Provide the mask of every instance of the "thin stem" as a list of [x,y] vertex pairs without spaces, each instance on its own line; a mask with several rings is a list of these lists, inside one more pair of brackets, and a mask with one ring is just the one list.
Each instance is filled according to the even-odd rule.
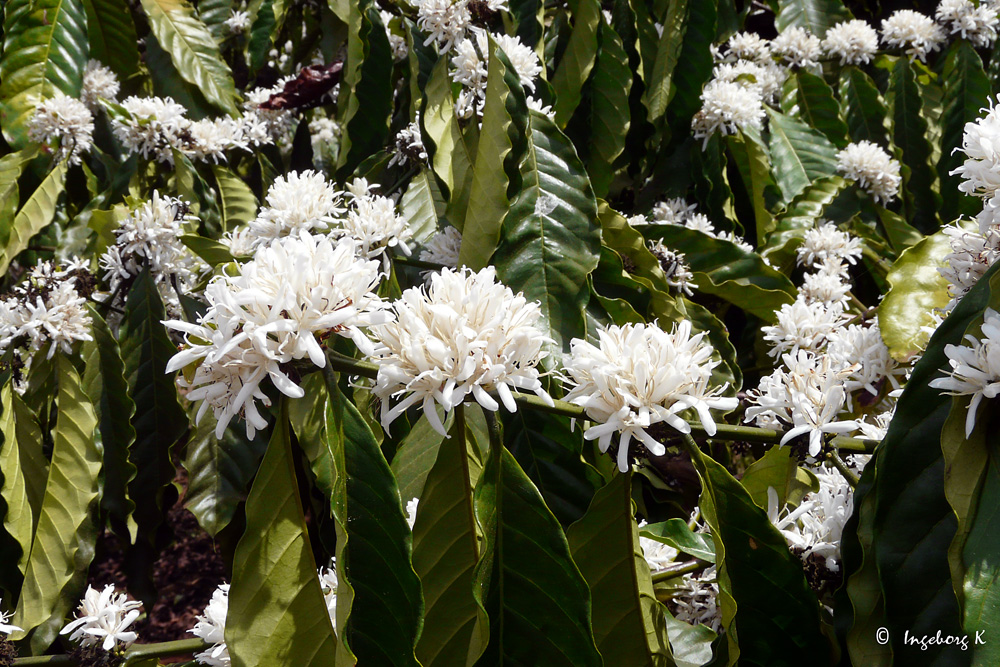
[[438,271],[445,267],[445,265],[421,260],[410,257],[405,257],[396,255],[392,258],[396,262],[403,265],[422,269]]
[[845,463],[836,452],[828,452],[827,458],[845,478],[853,490],[859,484],[859,478]]
[[419,172],[419,166],[412,167],[406,172],[388,189],[384,192],[383,196],[390,197],[395,191],[401,187],[404,182],[411,178]]
[[502,441],[499,423],[496,417],[496,413],[492,411],[483,409],[483,413],[487,424],[491,453],[498,451],[502,445]]
[[679,567],[674,568],[662,571],[652,575],[652,582],[656,584],[676,578],[704,569],[711,564],[693,559]]
[[847,294],[853,306],[858,309],[860,316],[862,316],[870,309],[862,302],[849,290]]
[[[151,658],[156,658],[191,654],[206,647],[204,641],[198,638],[193,638],[150,644],[134,645],[125,652],[125,665],[132,665]],[[33,665],[44,665],[48,667],[59,666],[71,666],[76,664],[70,655],[66,654],[52,655],[16,658],[13,664],[17,667],[27,667]]]

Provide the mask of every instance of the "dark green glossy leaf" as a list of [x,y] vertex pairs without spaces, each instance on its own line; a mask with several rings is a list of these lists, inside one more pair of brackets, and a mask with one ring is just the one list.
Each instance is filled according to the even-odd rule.
[[[433,428],[425,416],[421,415],[407,435],[402,440],[391,463],[391,468],[399,486],[401,497],[408,500],[415,497],[420,498],[427,478],[438,457],[438,451],[444,437]],[[446,429],[452,430],[453,413],[449,413],[442,421]]]
[[58,201],[65,187],[65,177],[68,166],[65,161],[55,167],[44,179],[13,219],[6,242],[0,252],[0,273],[5,273],[10,264],[19,253],[28,247],[30,239],[51,224],[55,215]]
[[[821,77],[804,70],[800,70],[795,74],[798,87],[797,100],[800,118],[813,128],[824,134],[838,149],[847,146],[848,128],[840,116],[840,108],[829,85]],[[877,109],[872,112],[877,113]]]
[[551,79],[556,96],[554,106],[555,122],[564,127],[581,101],[583,87],[595,63],[598,47],[598,29],[601,23],[601,6],[598,0],[575,0],[571,12],[573,26],[563,55]]
[[768,108],[770,135],[769,146],[774,177],[782,192],[784,202],[789,202],[817,180],[834,175],[836,171],[836,148],[821,134],[800,121]]
[[689,134],[691,118],[701,107],[700,95],[704,84],[710,79],[714,63],[709,48],[713,43],[716,31],[717,15],[716,2],[698,0],[692,1],[688,0],[687,21],[683,34],[683,42],[678,59],[679,67],[675,67],[672,76],[674,91],[667,112],[670,125],[674,132],[682,136]]
[[232,34],[225,22],[231,16],[233,9],[233,0],[199,0],[196,4],[198,17],[206,26],[217,43],[221,43],[225,38]]
[[627,56],[620,38],[611,27],[602,22],[599,33],[601,45],[590,81],[591,90],[589,151],[586,165],[594,191],[600,197],[605,196],[616,172],[615,162],[625,148],[625,140],[630,124],[628,101],[632,78]]
[[873,142],[884,148],[888,146],[887,121],[887,111],[878,89],[868,75],[856,66],[848,65],[841,70],[839,78],[839,91],[842,111],[846,119],[851,140],[856,143],[865,140]]
[[583,312],[590,295],[586,288],[586,276],[597,266],[600,249],[600,229],[598,225],[596,201],[585,170],[568,138],[562,134],[552,121],[540,114],[531,112],[527,147],[520,165],[521,187],[503,219],[503,231],[494,258],[499,280],[516,292],[523,292],[528,299],[540,301],[543,318],[558,349],[567,349],[571,338],[584,336]]
[[136,31],[133,20],[124,0],[81,0],[87,16],[87,30],[91,52],[90,56],[113,70],[124,81],[138,72],[140,61]]
[[229,247],[218,241],[195,234],[183,234],[180,238],[181,242],[210,266],[214,267],[234,261],[234,258],[229,249]]
[[28,144],[27,131],[28,124],[39,100],[53,97],[57,91],[71,97],[78,97],[82,86],[82,76],[89,54],[86,13],[80,0],[11,0],[4,3],[3,46],[0,62],[0,118],[4,137],[15,150]]
[[825,211],[848,187],[848,182],[838,176],[832,176],[813,183],[790,203],[784,212],[779,215],[775,229],[767,238],[762,254],[771,264],[789,274],[795,263],[795,250],[807,230],[815,227],[825,219]]
[[852,18],[850,11],[845,8],[841,0],[778,0],[777,4],[779,8],[774,21],[779,32],[793,26],[805,28],[820,38],[824,37],[827,30],[838,23]]
[[248,222],[256,216],[258,205],[256,198],[251,190],[242,179],[225,166],[219,165],[212,165],[212,169],[219,195],[223,230],[228,231]]
[[709,562],[715,562],[715,556],[714,543],[708,535],[701,533],[694,533],[683,519],[674,518],[666,521],[641,527],[640,532],[642,536],[671,546],[679,551],[699,559]]
[[86,571],[94,554],[95,528],[91,522],[91,510],[98,497],[101,454],[94,440],[94,431],[98,423],[93,407],[83,389],[80,378],[71,361],[59,352],[56,360],[58,384],[58,414],[54,431],[52,459],[19,601],[12,623],[25,631],[11,634],[15,640],[31,634],[30,645],[34,652],[41,653],[53,642],[64,623],[64,617],[77,602],[82,582],[75,574]]
[[769,189],[777,189],[772,176],[770,155],[759,134],[726,136],[726,144],[742,178],[745,189],[754,213],[755,232],[756,246],[762,245],[769,234],[773,231],[775,223],[772,213],[769,209],[766,194]]
[[236,549],[225,633],[225,638],[234,667],[261,667],[278,664],[291,664],[312,667],[332,665],[336,640],[316,571],[317,566],[311,549],[294,467],[287,417],[283,413],[277,424],[247,501],[247,527]]
[[669,3],[663,26],[649,75],[645,81],[644,102],[648,110],[650,120],[655,122],[664,115],[676,89],[673,79],[682,49],[688,20],[689,0],[674,0]]
[[599,650],[606,661],[622,666],[673,665],[664,617],[666,612],[655,595],[649,569],[639,542],[639,535],[632,514],[631,475],[615,475],[610,482],[597,492],[585,515],[569,527],[567,534],[572,554],[591,590],[594,636]]

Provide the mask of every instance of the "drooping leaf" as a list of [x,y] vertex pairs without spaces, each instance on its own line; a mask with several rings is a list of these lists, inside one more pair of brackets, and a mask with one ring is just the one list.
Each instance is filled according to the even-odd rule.
[[858,142],[867,140],[877,144],[885,149],[888,145],[887,122],[887,112],[878,88],[868,75],[856,66],[848,65],[841,70],[839,78],[839,89],[841,108],[847,123],[851,141]]
[[13,219],[7,240],[0,253],[0,273],[5,273],[10,264],[17,255],[28,247],[30,239],[50,224],[56,212],[57,202],[65,187],[65,177],[68,166],[65,161],[55,167],[44,179]]
[[12,633],[11,639],[20,639],[31,634],[30,645],[35,654],[41,653],[54,641],[68,611],[77,603],[83,581],[76,573],[85,573],[93,557],[96,528],[92,525],[90,513],[98,497],[101,455],[94,440],[94,431],[98,423],[93,407],[83,389],[80,378],[71,361],[59,352],[56,360],[58,384],[57,402],[58,412],[53,438],[54,445],[47,483],[26,568],[24,584],[12,623],[24,631]]
[[463,408],[459,405],[449,439],[442,440],[433,466],[422,489],[413,531],[413,566],[421,581],[425,602],[424,628],[417,646],[417,657],[424,666],[465,664],[477,658],[485,648],[486,639],[473,594],[473,572],[479,557],[479,548],[474,511],[472,469],[480,464],[471,460],[470,447],[476,447],[469,439]]
[[52,97],[59,92],[71,97],[78,97],[82,86],[82,76],[89,54],[87,19],[81,0],[12,0],[4,4],[3,47],[0,59],[0,116],[4,138],[16,150],[28,144],[27,129],[38,101]]
[[519,165],[526,152],[525,129],[528,117],[525,96],[519,77],[502,50],[490,40],[489,72],[482,126],[473,171],[468,208],[464,219],[463,234],[458,263],[477,271],[487,265],[501,237],[501,228],[508,210],[512,208],[511,197],[518,192]]
[[225,636],[234,667],[261,667],[278,664],[292,664],[312,667],[332,665],[336,640],[316,571],[317,566],[311,549],[295,472],[287,416],[283,413],[276,425],[258,474],[251,489],[246,508],[247,526],[235,552]]
[[[6,568],[16,568],[23,577],[30,553],[34,531],[41,508],[41,496],[36,492],[39,487],[44,491],[47,472],[44,466],[44,456],[40,450],[41,435],[33,416],[14,393],[11,383],[7,382],[0,393],[3,411],[0,415],[0,431],[4,437],[0,447],[0,493],[5,511],[3,518],[3,528],[20,549],[20,554],[14,560],[14,554],[9,555],[10,560],[0,567],[0,574],[7,576]],[[15,590],[13,582],[4,582],[10,585],[9,590]],[[21,403],[20,411],[15,403]],[[29,436],[37,436],[33,441]]]
[[590,128],[591,132],[587,168],[594,191],[600,197],[605,197],[616,171],[615,162],[625,149],[625,140],[630,123],[628,100],[632,79],[627,56],[620,38],[611,27],[602,22],[599,32],[601,46],[590,80],[591,89]]
[[126,80],[138,71],[140,60],[135,25],[124,0],[81,0],[87,16],[87,30],[90,48],[90,56],[113,70],[121,80]]
[[667,14],[664,18],[663,31],[658,42],[650,73],[645,82],[646,91],[643,99],[649,113],[650,121],[655,122],[664,115],[676,89],[673,79],[683,44],[688,20],[689,0],[674,0],[668,4]]
[[[799,115],[803,121],[826,136],[835,147],[842,148],[847,146],[848,128],[840,116],[840,108],[829,85],[821,77],[801,69],[796,73],[797,93],[796,99]],[[878,113],[876,108],[872,113]]]
[[445,202],[438,186],[429,170],[424,169],[412,178],[406,190],[400,199],[399,205],[400,213],[408,220],[414,239],[420,242],[425,242],[431,238],[438,229],[438,220],[443,216]]
[[596,201],[584,168],[571,143],[548,118],[533,111],[530,118],[527,149],[520,163],[521,187],[503,219],[503,231],[494,259],[499,280],[516,292],[522,291],[529,300],[540,300],[543,318],[558,350],[567,348],[571,338],[584,336],[583,312],[589,297],[585,277],[597,266],[600,249],[600,230],[597,220]]
[[231,230],[250,221],[257,215],[257,201],[252,191],[246,183],[228,168],[221,165],[212,165],[212,170],[219,194],[223,228],[224,231]]
[[[401,497],[408,500],[415,497],[420,498],[428,476],[433,468],[438,457],[438,451],[444,437],[433,428],[425,416],[421,415],[399,446],[391,464],[391,468],[399,486]],[[442,423],[448,431],[452,430],[453,413],[449,413]]]
[[483,554],[475,574],[475,593],[489,619],[489,643],[480,664],[539,664],[581,667],[601,664],[592,629],[590,593],[587,584],[573,560],[563,530],[513,456],[499,442],[491,444],[491,451],[475,491],[476,517],[484,532]]
[[642,536],[668,545],[683,553],[708,562],[715,562],[714,544],[710,537],[704,534],[693,532],[684,519],[674,518],[663,522],[642,526],[639,532]]
[[598,44],[598,29],[601,23],[601,6],[597,0],[576,0],[572,7],[571,12],[573,25],[566,48],[551,80],[556,96],[554,106],[555,122],[560,126],[564,126],[580,103],[582,90],[595,64]]
[[83,379],[83,386],[91,402],[95,407],[99,421],[103,458],[101,507],[118,523],[118,527],[126,525],[134,509],[134,503],[128,496],[127,486],[136,474],[135,466],[129,460],[129,450],[135,439],[135,431],[131,422],[135,412],[135,405],[129,392],[119,345],[108,325],[95,309],[87,308],[92,322],[91,333],[93,340],[85,343],[83,355],[86,364]]
[[796,119],[769,108],[768,110],[770,134],[769,146],[775,180],[781,190],[784,202],[789,202],[816,181],[822,178],[833,176],[836,171],[836,149],[823,135]]
[[221,111],[231,114],[237,114],[237,94],[230,69],[221,56],[217,45],[205,25],[196,17],[186,0],[141,0],[142,6],[149,20],[151,31],[164,51],[169,54],[176,70],[185,81],[199,90],[205,99]]
[[771,163],[769,153],[758,134],[726,136],[728,149],[736,164],[742,179],[754,213],[755,233],[756,245],[761,246],[774,228],[774,217],[768,206],[766,194],[769,189],[776,188],[771,172]]
[[827,30],[838,23],[852,18],[851,13],[844,6],[841,0],[777,0],[778,9],[775,23],[779,32],[794,26],[805,28],[818,37],[823,38]]
[[586,514],[566,530],[572,554],[591,590],[594,635],[599,650],[606,662],[612,661],[617,665],[673,665],[662,604],[656,599],[648,565],[644,557],[632,509],[630,475],[616,475],[609,483],[597,492]]
[[206,262],[210,266],[215,267],[222,264],[233,262],[234,258],[230,251],[229,247],[218,241],[195,234],[182,234],[179,240],[196,255]]
[[119,337],[128,386],[135,405],[135,414],[132,420],[136,438],[129,452],[129,459],[136,468],[136,475],[129,484],[129,495],[135,503],[134,517],[138,527],[136,543],[129,552],[126,566],[132,574],[130,585],[136,595],[149,599],[154,595],[150,581],[145,580],[152,565],[149,557],[156,541],[156,534],[163,521],[163,506],[167,490],[176,472],[170,456],[171,449],[188,428],[187,415],[179,404],[174,376],[165,373],[166,364],[176,352],[161,321],[167,318],[152,275],[145,269],[131,286],[126,302]]
[[471,181],[477,146],[473,139],[478,135],[468,130],[463,132],[455,115],[455,101],[452,91],[447,59],[441,58],[435,66],[429,78],[425,92],[425,106],[422,117],[425,132],[430,141],[428,148],[434,172],[449,191],[449,208],[462,213],[457,217],[453,215],[448,219],[456,228],[462,229],[468,202],[468,192]]

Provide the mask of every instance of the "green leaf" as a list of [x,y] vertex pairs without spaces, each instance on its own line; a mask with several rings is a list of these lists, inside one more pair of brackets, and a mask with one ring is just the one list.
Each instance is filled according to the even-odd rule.
[[[444,437],[433,428],[423,414],[419,418],[409,432],[402,440],[391,463],[392,472],[398,483],[401,497],[407,500],[414,498],[421,498],[427,477],[433,468],[439,455],[438,451]],[[452,425],[453,413],[448,413],[442,423],[450,432]]]
[[179,240],[188,248],[208,264],[213,267],[235,261],[233,256],[230,251],[229,247],[218,241],[195,234],[182,234]]
[[487,265],[501,237],[501,228],[508,210],[513,208],[510,197],[517,192],[518,166],[525,155],[525,127],[528,115],[524,93],[519,77],[507,57],[490,38],[489,71],[482,125],[473,172],[468,208],[465,217],[458,263],[477,271]]
[[961,39],[952,43],[948,50],[941,78],[943,86],[943,112],[941,122],[941,156],[937,164],[942,198],[941,216],[943,220],[953,220],[961,214],[974,215],[979,212],[979,202],[974,198],[966,196],[957,189],[962,177],[949,174],[963,163],[964,154],[953,150],[962,146],[962,140],[965,124],[977,120],[988,103],[990,95],[990,81],[985,72],[982,61],[973,46],[967,40]]
[[558,349],[566,349],[571,338],[585,336],[583,312],[590,294],[581,288],[587,276],[598,264],[600,248],[600,229],[597,223],[596,201],[584,168],[571,143],[548,118],[533,111],[530,118],[527,149],[520,164],[521,188],[503,218],[503,229],[494,258],[499,280],[516,292],[523,292],[527,299],[540,301],[543,318]]
[[447,58],[440,58],[429,77],[425,93],[425,104],[422,120],[425,132],[432,145],[428,147],[433,170],[449,191],[449,205],[462,213],[459,217],[452,216],[449,221],[461,230],[468,202],[468,192],[471,181],[476,152],[476,133],[469,131],[463,132],[454,113],[455,100],[452,91]]
[[[797,92],[797,102],[801,119],[810,126],[823,134],[838,148],[847,146],[848,128],[840,116],[840,108],[830,87],[823,78],[804,70],[800,70],[796,72]],[[877,106],[872,112],[877,113]]]
[[91,332],[93,340],[85,342],[83,355],[85,366],[83,385],[90,400],[96,409],[100,427],[101,443],[103,457],[101,506],[120,527],[125,525],[131,517],[135,505],[128,496],[127,487],[136,474],[136,467],[128,460],[129,450],[135,439],[135,431],[131,422],[135,412],[135,405],[129,393],[119,346],[108,325],[94,308],[87,306],[92,321]]
[[774,218],[768,207],[765,194],[768,189],[776,187],[771,172],[770,155],[759,135],[754,136],[741,134],[726,136],[726,143],[740,173],[754,213],[755,230],[757,245],[761,245],[774,228]]
[[700,507],[714,539],[720,592],[719,601],[728,644],[728,664],[766,665],[787,664],[813,664],[818,656],[828,655],[831,649],[820,628],[819,605],[805,578],[800,559],[790,552],[784,537],[770,522],[765,512],[729,472],[694,446],[688,449],[703,484]]
[[234,667],[253,667],[284,664],[318,667],[332,664],[336,640],[317,575],[317,567],[311,548],[294,467],[287,417],[284,411],[276,425],[258,474],[251,489],[246,508],[247,527],[236,549],[225,633],[225,638]]
[[677,225],[658,224],[642,226],[643,235],[648,239],[661,240],[668,248],[684,254],[699,291],[717,296],[766,321],[773,321],[775,317],[774,311],[783,305],[794,301],[796,289],[788,278],[765,264],[759,255],[738,246],[732,242],[712,237],[702,232]]
[[61,353],[57,353],[58,415],[52,436],[54,445],[48,478],[17,609],[11,623],[25,631],[11,634],[11,639],[20,639],[31,633],[30,644],[33,652],[40,654],[54,641],[68,611],[77,604],[83,581],[77,574],[85,573],[94,554],[96,531],[89,514],[98,497],[101,454],[94,440],[94,430],[98,423],[93,406],[82,388],[80,378],[71,361]]
[[779,268],[786,273],[790,273],[795,263],[795,249],[807,230],[813,228],[826,218],[826,211],[848,187],[849,183],[839,176],[833,176],[815,181],[791,202],[783,213],[778,216],[777,223],[774,230],[768,237],[761,253],[764,258],[768,259],[771,265]]
[[348,30],[347,58],[344,65],[341,100],[346,100],[340,122],[343,129],[338,157],[337,174],[343,178],[349,176],[362,161],[382,149],[388,136],[393,96],[393,59],[387,36],[377,10],[372,8],[371,0],[361,0],[350,3],[350,19]]
[[585,515],[566,530],[573,558],[590,587],[593,612],[594,637],[601,655],[616,665],[673,665],[664,616],[666,612],[656,598],[649,569],[639,542],[639,534],[633,518],[630,475],[615,475],[607,485],[598,491]]
[[258,72],[264,65],[276,34],[276,18],[274,10],[274,0],[263,0],[258,3],[252,3],[252,5],[259,4],[259,8],[255,16],[252,16],[252,22],[249,42],[247,46],[251,71]]
[[714,544],[708,535],[700,533],[694,533],[683,519],[674,518],[663,522],[643,526],[640,530],[640,535],[672,547],[698,559],[713,563],[715,562]]
[[37,105],[41,100],[53,97],[57,91],[71,97],[78,97],[81,89],[83,72],[89,55],[89,44],[87,34],[87,17],[80,0],[11,0],[4,3],[3,46],[0,62],[0,118],[4,137],[13,148],[20,149],[28,144],[27,132],[28,124]]
[[714,43],[718,16],[716,2],[696,1],[688,3],[686,26],[683,33],[683,42],[677,62],[682,64],[679,68],[675,67],[672,74],[672,81],[674,92],[670,100],[667,112],[670,125],[674,133],[684,137],[690,133],[691,118],[701,107],[700,96],[703,86],[711,77],[714,64],[709,46]]
[[490,624],[489,645],[479,664],[526,664],[582,667],[602,664],[592,631],[591,604],[587,583],[574,563],[563,530],[515,459],[499,442],[495,442],[475,492],[476,517],[484,532],[483,556],[476,570],[475,589],[477,599],[488,615]]
[[231,425],[219,440],[215,436],[215,420],[206,418],[196,429],[187,443],[183,465],[188,472],[188,484],[184,499],[184,505],[198,520],[199,525],[210,535],[214,537],[230,523],[240,503],[247,499],[247,492],[267,447],[267,443],[263,433],[259,431],[254,439],[247,439],[243,425]]
[[[189,83],[183,78],[172,60],[171,56],[156,39],[155,35],[150,34],[146,36],[145,59],[150,72],[153,93],[161,97],[169,97],[185,108],[189,118],[196,120],[212,117],[217,114],[217,109],[196,86]],[[184,156],[181,165],[186,161],[191,162]],[[175,152],[175,161],[179,154]]]
[[772,160],[773,175],[782,193],[784,202],[789,202],[813,183],[821,178],[835,175],[837,160],[837,149],[821,134],[800,121],[772,109],[768,108],[770,135],[769,147]]
[[[946,306],[949,301],[948,289],[949,283],[938,271],[945,263],[945,256],[951,252],[950,240],[942,231],[929,236],[902,252],[889,271],[887,278],[890,288],[878,307],[880,328],[883,340],[896,360],[904,362],[923,349],[928,335],[922,328],[934,325],[933,310]],[[974,221],[965,223],[970,229],[975,225]]]
[[[330,397],[327,431],[337,473],[334,495],[331,502],[338,525],[338,576],[344,576],[338,587],[338,632],[360,664],[416,665],[415,648],[424,607],[420,581],[411,564],[411,538],[395,480],[367,424],[355,406],[347,400],[336,383],[328,380],[327,387]],[[341,609],[341,592],[345,584],[352,590],[345,609]]]
[[955,646],[933,645],[925,649],[904,643],[905,631],[914,636],[932,635],[939,631],[945,636],[961,634],[960,611],[954,592],[947,554],[957,526],[956,517],[945,493],[945,463],[941,447],[942,432],[952,404],[951,397],[928,384],[948,365],[944,346],[960,344],[971,322],[981,316],[991,299],[991,291],[998,283],[998,265],[994,265],[967,294],[934,333],[922,357],[915,366],[899,400],[888,433],[874,454],[877,473],[871,493],[876,497],[872,540],[883,596],[885,612],[884,618],[897,664],[967,664],[968,653]]
[[0,247],[4,247],[9,240],[13,223],[20,199],[18,180],[21,176],[25,163],[37,154],[37,150],[29,148],[3,156],[0,160]]
[[220,197],[223,231],[230,231],[243,224],[247,223],[256,217],[258,206],[258,202],[252,191],[243,180],[227,167],[220,165],[212,165],[212,170]]
[[470,449],[477,446],[470,442],[464,416],[464,406],[458,406],[449,438],[442,441],[437,451],[437,458],[423,486],[413,531],[413,566],[421,581],[425,602],[424,628],[417,646],[417,657],[425,667],[466,664],[477,659],[485,648],[486,638],[472,590],[474,569],[479,558],[479,550],[473,503],[473,483],[471,471],[480,464],[471,459]]
[[853,18],[849,10],[845,8],[841,0],[777,0],[778,9],[775,24],[779,32],[793,26],[805,28],[822,39],[829,28],[841,22]]
[[[0,492],[5,510],[3,517],[4,529],[21,549],[15,565],[22,576],[25,572],[31,548],[35,528],[40,511],[42,496],[38,491],[44,492],[46,477],[45,461],[38,445],[41,440],[41,435],[34,417],[13,391],[11,383],[7,382],[0,393],[3,411],[0,417],[0,431],[3,437],[0,453]],[[13,564],[6,562],[4,568]]]
[[399,206],[400,213],[407,219],[414,238],[420,242],[425,242],[434,235],[438,228],[438,220],[444,215],[444,203],[442,194],[435,181],[432,172],[425,168],[413,177],[400,199]]
[[573,25],[565,51],[551,79],[552,86],[556,95],[553,107],[556,123],[562,127],[567,123],[580,102],[584,85],[594,67],[598,48],[598,30],[602,19],[600,3],[596,0],[574,0],[570,11]]
[[856,66],[849,65],[842,68],[839,77],[839,90],[841,102],[841,109],[846,120],[851,141],[858,142],[866,140],[878,144],[884,148],[888,146],[887,121],[887,111],[878,89],[870,77]]
[[905,166],[901,191],[907,221],[924,234],[929,234],[937,230],[940,224],[937,212],[940,204],[939,185],[936,172],[930,163],[932,148],[927,138],[929,125],[921,113],[922,104],[914,68],[908,58],[898,58],[892,70],[886,96],[892,115],[892,141],[901,151],[901,163]]
[[676,67],[681,53],[688,21],[689,5],[688,0],[672,0],[669,4],[663,23],[663,31],[660,36],[649,77],[645,80],[646,88],[643,99],[649,113],[649,120],[654,122],[664,115],[676,89],[673,79]]
[[87,29],[90,47],[90,56],[113,70],[123,82],[138,72],[141,61],[136,30],[131,14],[124,0],[81,0],[87,16]]
[[605,196],[616,173],[615,162],[625,149],[625,140],[630,124],[628,100],[632,82],[632,75],[627,56],[620,37],[607,24],[602,22],[599,33],[601,47],[591,76],[590,133],[588,157],[586,163],[592,186],[599,198]]
[[195,17],[189,4],[184,0],[141,0],[141,4],[149,19],[151,31],[159,44],[169,55],[180,76],[204,95],[205,99],[220,110],[232,115],[238,114],[237,95],[231,71],[222,58],[211,34],[203,23]]
[[10,228],[8,238],[0,253],[0,273],[5,273],[15,257],[28,247],[30,239],[49,225],[55,216],[58,200],[65,187],[65,176],[69,165],[64,161],[56,166],[44,179],[14,218]]
[[155,544],[157,531],[163,521],[162,509],[166,490],[177,473],[169,455],[171,449],[188,428],[187,415],[179,404],[174,375],[165,373],[166,365],[177,350],[171,342],[161,321],[167,318],[153,278],[148,270],[143,270],[131,287],[126,301],[119,338],[128,384],[136,409],[132,422],[137,437],[129,452],[129,459],[135,466],[137,471],[129,486],[129,494],[136,506],[133,515],[138,526],[137,542],[129,553],[127,566],[134,574],[130,583],[135,595],[152,598],[151,581],[143,581],[153,563],[148,560]]
[[225,22],[231,16],[233,9],[233,0],[197,0],[197,16],[210,32],[217,43],[222,43],[231,33]]

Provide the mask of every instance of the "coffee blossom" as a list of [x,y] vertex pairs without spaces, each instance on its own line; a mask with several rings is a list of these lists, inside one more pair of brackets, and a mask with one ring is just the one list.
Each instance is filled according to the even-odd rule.
[[943,227],[943,232],[949,239],[951,251],[944,259],[944,266],[937,271],[947,280],[950,300],[943,310],[947,312],[951,311],[985,273],[1000,257],[1000,227],[990,226],[982,233],[965,228],[959,223]]
[[19,632],[23,631],[23,629],[8,623],[11,613],[0,611],[0,635],[9,635],[14,632]]
[[213,593],[211,599],[201,615],[196,616],[197,622],[193,628],[187,631],[200,638],[210,647],[194,656],[198,663],[212,667],[230,667],[231,660],[225,638],[225,631],[228,608],[230,584],[221,584]]
[[706,85],[701,95],[702,107],[691,120],[695,138],[703,139],[703,146],[707,146],[709,138],[717,132],[725,136],[752,129],[757,131],[761,129],[765,113],[759,91],[748,88],[738,83],[723,81],[712,81]]
[[957,345],[949,344],[945,346],[945,353],[948,358],[951,369],[948,376],[930,381],[929,386],[944,390],[951,395],[971,395],[965,423],[965,436],[970,437],[975,425],[978,407],[984,398],[993,399],[1000,391],[1000,314],[991,308],[987,308],[981,328],[982,339],[969,334],[964,337],[967,344]]
[[739,32],[730,37],[727,43],[728,55],[734,56],[738,59],[750,60],[760,63],[767,62],[770,58],[770,43],[755,33],[751,32]]
[[[376,344],[372,355],[379,368],[373,393],[381,399],[381,421],[385,428],[411,405],[420,405],[432,428],[445,435],[445,430],[435,407],[440,404],[447,413],[470,397],[487,410],[496,411],[500,405],[490,392],[495,392],[508,411],[517,411],[511,389],[533,392],[547,401],[552,401],[541,385],[537,365],[548,354],[541,348],[550,340],[540,328],[541,312],[538,303],[531,303],[497,281],[494,267],[487,267],[476,273],[466,269],[455,271],[447,268],[430,276],[429,288],[408,288],[393,305],[396,321],[372,328]],[[393,398],[399,402],[391,406]]]
[[864,21],[855,19],[839,23],[828,30],[822,42],[822,49],[827,56],[839,58],[840,65],[859,65],[869,63],[878,51],[878,35],[874,28]]
[[998,18],[997,9],[984,2],[974,3],[970,0],[942,0],[935,11],[935,19],[952,34],[957,34],[968,40],[975,46],[981,48],[990,46],[997,37],[997,28]]
[[265,205],[254,220],[250,221],[248,228],[259,239],[257,243],[265,243],[301,231],[324,231],[336,222],[345,209],[342,199],[342,193],[336,190],[321,173],[310,170],[300,172],[290,172],[284,176],[279,176],[269,188],[265,200]]
[[990,226],[1000,221],[1000,139],[1000,109],[991,99],[990,107],[980,110],[986,114],[977,120],[965,124],[961,150],[967,156],[961,166],[951,172],[963,177],[958,189],[965,194],[981,197],[984,201],[983,211],[978,216],[981,232],[985,233]]
[[946,38],[942,28],[930,18],[913,10],[897,10],[889,18],[882,20],[882,40],[887,46],[905,49],[905,53],[912,59],[917,58],[924,61],[928,53],[938,50]]
[[121,88],[117,78],[111,70],[95,60],[89,60],[84,71],[80,99],[88,108],[95,112],[100,105],[98,100],[103,99],[114,102]]
[[842,307],[838,304],[828,305],[822,302],[808,303],[800,297],[790,304],[784,304],[775,314],[778,322],[774,325],[761,327],[764,340],[771,345],[769,356],[777,357],[787,352],[794,354],[801,350],[813,352],[819,351],[833,332],[845,322]]
[[861,240],[839,229],[831,223],[825,223],[805,232],[802,244],[797,248],[798,264],[816,268],[825,261],[831,259],[845,260],[851,264],[855,264],[862,254]]
[[598,346],[577,338],[571,342],[571,357],[565,364],[566,382],[573,388],[564,399],[584,408],[588,419],[595,423],[584,432],[587,440],[598,439],[601,451],[608,451],[613,434],[620,433],[617,462],[622,473],[629,469],[629,443],[636,438],[653,456],[663,456],[666,448],[648,433],[647,428],[662,422],[682,433],[690,433],[691,428],[682,415],[690,410],[694,412],[709,435],[715,435],[716,427],[710,409],[731,410],[737,408],[738,400],[721,396],[727,385],[709,388],[712,370],[722,362],[712,359],[715,350],[705,339],[705,332],[692,336],[691,321],[683,320],[667,332],[652,324],[630,324],[608,327],[598,332]]
[[886,204],[897,196],[901,183],[900,164],[876,144],[868,141],[863,141],[849,145],[837,154],[837,169],[845,178],[857,181],[860,186],[871,194],[875,201]]
[[70,639],[85,647],[101,645],[102,650],[125,649],[137,639],[137,633],[127,630],[141,613],[142,602],[129,601],[124,593],[117,593],[114,585],[108,585],[100,592],[89,586],[78,608],[75,619],[68,624],[60,631],[60,635],[70,634]]
[[820,39],[802,27],[794,26],[786,29],[770,42],[771,53],[791,67],[805,68],[816,67],[821,53]]
[[79,164],[83,154],[89,151],[93,142],[94,120],[91,112],[83,102],[58,92],[54,97],[44,100],[37,105],[28,127],[28,137],[32,141],[55,147],[54,158],[57,162],[67,158],[70,165]]
[[420,253],[419,260],[438,264],[451,268],[457,268],[462,239],[462,235],[456,227],[448,226],[442,231],[436,232],[425,245],[425,249]]

